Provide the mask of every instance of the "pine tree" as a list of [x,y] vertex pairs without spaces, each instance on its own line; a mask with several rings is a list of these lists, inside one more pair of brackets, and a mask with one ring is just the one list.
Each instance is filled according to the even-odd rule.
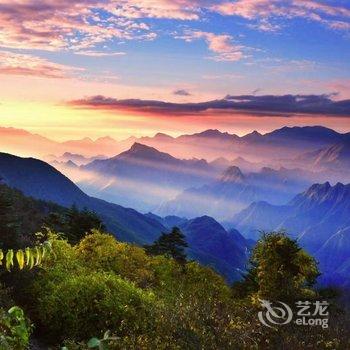
[[185,248],[188,246],[184,235],[178,227],[174,227],[170,233],[162,233],[160,237],[151,245],[144,246],[148,254],[153,255],[164,255],[172,258],[183,265],[187,262],[186,257]]
[[290,238],[283,232],[271,232],[269,233],[263,233],[262,237],[258,242],[252,253],[251,260],[251,266],[243,282],[239,282],[233,286],[234,294],[243,294],[255,296],[261,299],[284,301],[288,301],[315,296],[315,292],[312,288],[315,283],[319,273],[315,259],[309,255],[298,245],[297,241]]
[[63,231],[66,235],[69,241],[74,244],[80,241],[80,239],[84,237],[86,233],[90,232],[93,229],[105,230],[105,227],[102,221],[96,213],[85,208],[80,211],[74,204],[68,211],[65,216],[65,223]]

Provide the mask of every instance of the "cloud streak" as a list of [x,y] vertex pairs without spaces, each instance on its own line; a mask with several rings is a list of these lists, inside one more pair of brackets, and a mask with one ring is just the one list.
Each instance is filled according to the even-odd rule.
[[174,95],[181,96],[191,96],[191,93],[188,91],[184,89],[177,89],[179,90],[175,90],[173,93]]
[[217,34],[209,32],[201,31],[195,31],[187,30],[184,34],[180,36],[176,36],[176,38],[186,40],[184,41],[190,42],[201,39],[204,39],[208,46],[208,49],[216,54],[210,58],[219,61],[237,61],[241,60],[244,56],[243,49],[245,48],[241,45],[235,44],[234,45],[232,36],[227,34]]
[[102,96],[95,96],[77,100],[70,101],[66,104],[77,108],[92,109],[98,109],[110,111],[123,111],[127,110],[150,114],[173,115],[198,115],[206,112],[215,113],[256,112],[262,115],[266,115],[266,113],[277,113],[288,116],[292,113],[336,115],[346,117],[350,117],[350,100],[334,101],[330,95],[266,95],[262,96],[250,95],[227,95],[225,98],[206,102],[192,103],[176,103],[153,100],[130,99],[120,100],[114,98]]
[[126,54],[125,52],[109,52],[97,51],[87,50],[85,51],[78,51],[74,53],[77,55],[92,57],[115,57],[127,55]]
[[279,29],[279,25],[273,23],[272,20],[280,18],[284,18],[288,19],[295,18],[302,18],[321,23],[332,29],[341,30],[350,30],[350,25],[349,21],[350,17],[350,9],[342,6],[326,4],[320,1],[308,0],[288,0],[284,1],[278,0],[239,0],[235,1],[224,1],[211,7],[211,10],[226,16],[239,16],[251,21],[258,21],[252,26],[263,31],[275,31]]
[[76,72],[84,69],[64,65],[55,63],[50,61],[33,55],[25,54],[20,54],[7,51],[0,51],[0,74],[5,75],[9,75],[32,76],[48,78],[67,78]]

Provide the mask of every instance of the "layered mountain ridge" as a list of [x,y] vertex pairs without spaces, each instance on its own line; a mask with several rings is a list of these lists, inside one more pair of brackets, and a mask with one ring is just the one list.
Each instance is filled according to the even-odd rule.
[[234,216],[231,223],[246,237],[257,239],[262,231],[267,231],[284,229],[290,235],[298,240],[300,244],[320,261],[320,268],[324,273],[323,280],[327,282],[333,273],[340,274],[342,280],[350,282],[349,276],[345,274],[345,266],[350,263],[350,246],[349,242],[350,214],[350,184],[337,183],[333,186],[328,182],[321,184],[314,184],[285,205],[281,206],[272,205],[266,202],[255,202]]

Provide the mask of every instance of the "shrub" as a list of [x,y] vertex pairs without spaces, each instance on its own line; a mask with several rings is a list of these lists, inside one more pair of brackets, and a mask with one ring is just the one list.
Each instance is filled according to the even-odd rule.
[[54,338],[62,340],[66,338],[79,340],[87,339],[93,335],[99,336],[107,329],[111,329],[119,335],[134,334],[145,332],[151,326],[153,317],[152,315],[155,304],[154,296],[149,292],[142,291],[129,282],[123,280],[118,276],[108,273],[88,271],[79,275],[69,274],[57,284],[46,284],[45,277],[36,282],[37,304],[37,316],[40,323]]
[[81,260],[83,265],[94,270],[100,270],[109,272],[113,272],[130,281],[135,283],[139,286],[146,287],[153,283],[154,279],[154,273],[151,268],[151,258],[147,256],[147,255],[143,249],[130,244],[118,242],[116,240],[113,236],[95,231],[92,234],[88,235],[76,246],[77,257]]
[[23,310],[20,308],[15,306],[7,311],[0,309],[0,349],[5,350],[10,350],[14,349],[19,350],[26,349],[29,344],[29,338],[31,331],[31,326],[26,318],[25,318]]

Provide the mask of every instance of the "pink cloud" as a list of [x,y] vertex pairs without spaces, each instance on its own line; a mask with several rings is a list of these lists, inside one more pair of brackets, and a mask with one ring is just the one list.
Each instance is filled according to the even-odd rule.
[[115,3],[113,2],[108,7],[111,12],[119,16],[130,18],[163,18],[183,20],[198,20],[199,18],[201,8],[209,1],[187,0],[123,0]]
[[208,45],[209,50],[215,53],[215,56],[211,57],[213,59],[217,61],[236,61],[241,60],[244,56],[243,49],[245,48],[241,45],[237,45],[233,43],[233,37],[229,35],[225,34],[216,34],[208,32],[200,31],[186,31],[184,35],[180,36],[176,36],[176,38],[183,39],[188,42],[192,42],[193,40],[204,39]]
[[16,75],[33,76],[49,78],[67,78],[76,71],[80,69],[51,62],[45,59],[31,55],[27,54],[19,54],[6,51],[0,51],[0,74],[7,75]]
[[[271,19],[279,17],[290,18],[300,17],[319,22],[333,29],[349,30],[349,25],[348,20],[350,17],[350,9],[341,6],[324,4],[313,0],[288,0],[284,1],[276,0],[238,0],[236,1],[225,1],[219,4],[212,6],[211,10],[227,16],[239,16],[251,20],[258,20],[258,24],[253,26],[264,31],[274,31],[279,28],[274,24],[270,22]],[[340,21],[335,17],[340,17],[346,20]]]
[[75,54],[84,56],[95,57],[108,57],[119,56],[123,56],[127,54],[124,52],[106,52],[98,51],[86,50],[84,51],[79,51],[75,52]]
[[[151,32],[148,26],[135,20],[131,21],[124,18],[119,18],[112,13],[118,5],[119,2],[92,0],[80,0],[76,1],[62,0],[58,1],[48,0],[39,1],[33,0],[0,0],[0,45],[9,48],[44,49],[52,51],[64,49],[70,49],[83,50],[92,47],[97,44],[115,38],[125,39],[142,38],[150,38]],[[107,11],[110,16],[102,19],[98,14],[99,10]]]

